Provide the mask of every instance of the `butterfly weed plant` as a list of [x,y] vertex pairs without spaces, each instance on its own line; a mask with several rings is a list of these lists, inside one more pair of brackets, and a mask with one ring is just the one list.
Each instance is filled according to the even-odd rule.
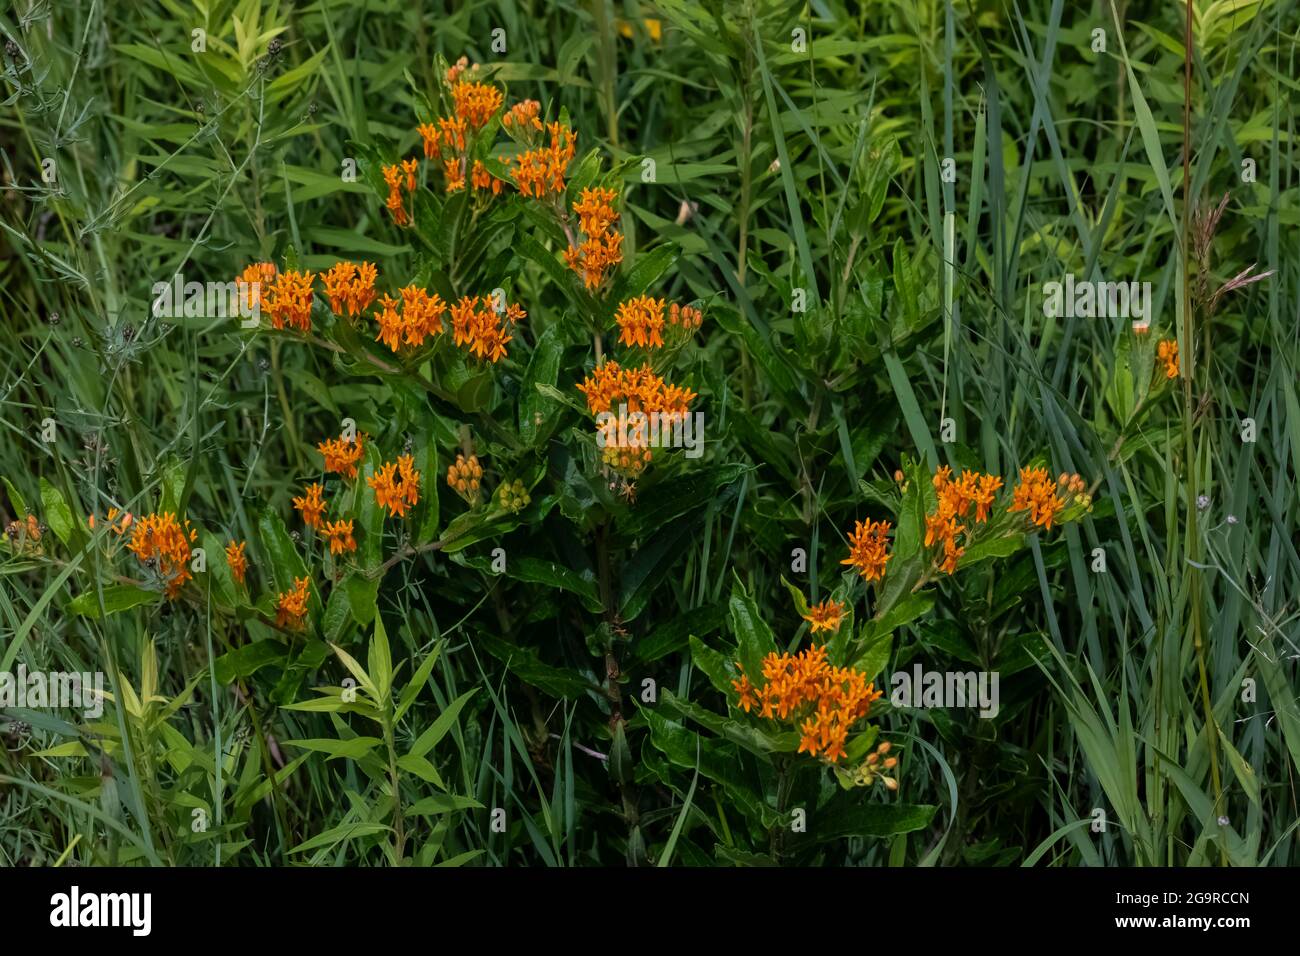
[[[98,4],[31,5],[4,16],[4,325],[0,673],[104,674],[91,708],[0,694],[0,859],[7,863],[226,865],[1144,865],[1293,863],[1300,718],[1295,709],[1295,342],[1284,321],[1294,294],[1296,163],[1286,150],[1295,4],[1259,4],[1236,17],[1201,3],[1188,24],[1169,11],[957,8],[895,0],[871,7],[656,3],[515,11],[491,2],[385,12],[243,1],[145,12]],[[1196,77],[1184,90],[1158,79],[1183,67],[1184,42],[1196,49]]]

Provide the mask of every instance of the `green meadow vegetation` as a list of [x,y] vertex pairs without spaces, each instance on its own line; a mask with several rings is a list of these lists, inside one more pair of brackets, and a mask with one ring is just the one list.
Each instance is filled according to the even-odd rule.
[[[0,11],[0,425],[0,866],[1288,866],[1300,863],[1300,496],[1300,5],[1293,0],[722,3],[620,0],[466,2],[9,0]],[[101,672],[104,692],[71,705],[31,691],[30,676]],[[659,416],[663,444],[613,435],[620,410]]]

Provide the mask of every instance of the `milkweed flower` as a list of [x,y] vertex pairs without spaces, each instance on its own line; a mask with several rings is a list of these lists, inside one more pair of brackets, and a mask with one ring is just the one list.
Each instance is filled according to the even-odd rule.
[[483,471],[476,455],[471,455],[467,460],[463,454],[459,454],[456,461],[449,467],[446,478],[447,484],[472,507],[477,506],[480,500],[480,489]]
[[1050,530],[1057,515],[1065,508],[1065,503],[1057,494],[1058,485],[1049,475],[1046,468],[1021,468],[1019,482],[1013,492],[1012,504],[1008,508],[1009,512],[1027,511],[1032,524]]
[[622,262],[622,233],[611,231],[602,236],[588,238],[579,245],[566,249],[564,254],[566,266],[583,277],[584,287],[590,290],[598,288],[603,282],[607,272],[614,266]]
[[844,604],[828,599],[818,604],[810,607],[808,614],[802,615],[803,619],[810,623],[810,633],[816,633],[823,630],[833,632],[838,630],[844,613]]
[[246,541],[236,542],[232,540],[225,546],[225,555],[233,580],[239,584],[244,584],[247,570],[247,560],[245,554]]
[[241,306],[251,307],[256,306],[259,314],[267,310],[270,292],[278,271],[275,264],[265,262],[248,265],[236,279]]
[[301,272],[291,270],[278,274],[272,285],[266,306],[274,329],[292,328],[305,332],[310,331],[314,276],[309,270]]
[[870,581],[883,579],[887,565],[892,556],[887,551],[890,522],[868,520],[864,521],[857,521],[853,532],[849,535],[850,553],[848,558],[844,559],[839,563],[854,566],[863,578]]
[[437,120],[442,149],[458,154],[464,153],[468,143],[468,131],[466,122],[463,118],[455,117],[442,117]]
[[521,479],[516,479],[512,482],[503,481],[498,490],[498,500],[502,509],[517,514],[526,508],[531,503],[531,499]]
[[328,504],[322,499],[323,486],[319,483],[313,483],[307,487],[305,496],[294,497],[292,501],[294,508],[299,511],[305,524],[309,527],[318,529],[321,527],[323,515]]
[[611,206],[618,198],[618,194],[615,190],[601,187],[583,188],[579,200],[573,204],[573,210],[578,216],[581,230],[589,236],[603,236],[620,215]]
[[345,310],[349,316],[358,315],[368,307],[375,298],[374,284],[377,277],[377,269],[372,263],[364,262],[359,265],[341,260],[320,276],[332,311],[337,315],[343,315]]
[[276,610],[276,622],[278,627],[300,631],[305,623],[307,612],[307,604],[310,594],[309,590],[310,578],[295,578],[294,587],[277,595]]
[[389,191],[386,201],[386,205],[398,226],[406,226],[412,223],[412,217],[407,208],[407,202],[403,196],[403,186],[408,194],[413,192],[415,186],[414,159],[400,163],[382,166],[382,174]]
[[[42,536],[41,525],[34,514],[28,514],[25,520],[16,519],[9,522],[5,527],[5,533],[12,551],[17,554],[35,556],[43,555],[43,549],[40,543]],[[93,515],[89,516],[93,528]]]
[[[107,513],[107,521],[110,528],[117,536],[122,536],[131,525],[134,519],[130,512],[120,513],[118,508],[110,508]],[[96,518],[92,513],[87,520],[89,528],[93,530],[96,525]],[[34,523],[34,516],[29,516],[30,521]],[[117,520],[121,513],[121,521]],[[39,532],[35,537],[39,540]]]
[[401,308],[399,313],[399,300],[386,295],[379,298],[379,310],[374,316],[379,327],[377,339],[395,352],[405,347],[418,347],[423,345],[428,337],[435,336],[443,331],[442,317],[447,311],[446,303],[435,293],[431,294],[416,285],[408,285],[399,291]]
[[336,554],[355,551],[357,546],[353,534],[353,520],[326,522],[322,532],[328,543],[329,553]]
[[456,115],[477,130],[486,125],[503,104],[503,96],[500,90],[489,84],[465,81],[457,83],[451,87],[451,94]]
[[585,288],[592,289],[599,287],[610,269],[622,261],[622,233],[612,229],[620,214],[611,205],[619,196],[611,189],[596,188],[584,190],[579,200],[573,207],[579,218],[579,227],[586,237],[580,244],[568,246],[564,254],[566,265],[583,277]]
[[548,123],[547,128],[550,139],[549,146],[529,150],[516,156],[510,174],[521,194],[528,197],[542,198],[550,194],[558,195],[564,192],[568,165],[576,154],[576,136],[570,128],[559,123]]
[[365,435],[357,434],[350,438],[341,436],[336,439],[329,439],[318,444],[317,449],[324,458],[324,470],[328,473],[337,473],[349,479],[356,479],[358,466],[363,456]]
[[463,74],[468,71],[477,71],[479,67],[479,63],[475,63],[471,66],[466,56],[461,56],[446,72],[445,77],[448,85],[453,86],[462,81]]
[[[612,359],[593,370],[584,381],[576,386],[586,397],[589,410],[598,418],[598,441],[602,448],[602,460],[606,466],[627,477],[637,477],[652,460],[650,433],[653,427],[648,417],[654,414],[661,436],[665,427],[671,428],[674,422],[688,414],[690,404],[697,396],[692,391],[668,383],[644,364],[639,368],[624,368]],[[624,409],[629,413],[644,413],[647,420],[636,422],[625,434],[619,428]]]
[[513,339],[513,335],[507,333],[507,323],[511,328],[528,314],[517,304],[509,304],[502,312],[493,307],[493,296],[463,296],[450,310],[454,343],[461,348],[467,346],[472,356],[495,363],[508,354],[505,346]]
[[475,159],[471,175],[471,182],[474,190],[489,190],[495,195],[499,195],[503,186],[502,181],[493,175],[482,161]]
[[797,655],[770,653],[762,660],[762,684],[756,686],[741,666],[740,677],[732,681],[739,698],[737,706],[747,713],[757,708],[760,717],[796,724],[801,734],[799,752],[821,757],[833,764],[845,755],[848,734],[854,723],[868,716],[872,702],[883,696],[860,670],[831,666],[824,646],[812,646]]
[[148,515],[136,522],[127,546],[141,561],[156,567],[159,574],[166,582],[165,595],[173,600],[192,577],[190,566],[191,546],[197,538],[197,531],[191,528],[188,519],[182,524],[172,512]]
[[1167,339],[1159,342],[1157,346],[1157,354],[1159,359],[1165,363],[1165,375],[1168,380],[1179,376],[1179,355],[1178,344],[1175,339]]
[[464,163],[462,159],[453,157],[444,160],[444,171],[446,182],[445,190],[447,194],[463,190],[466,184],[464,169]]
[[383,463],[376,474],[367,478],[368,485],[374,490],[377,503],[388,511],[390,516],[404,517],[409,509],[418,504],[420,474],[413,466],[413,457],[409,455],[402,455],[394,462]]
[[699,329],[703,321],[703,313],[699,309],[689,306],[680,306],[674,302],[669,309],[668,321],[670,326],[679,327],[688,332]]
[[628,300],[620,304],[616,313],[616,321],[620,329],[619,344],[649,348],[663,347],[663,337],[665,300],[657,300],[652,297],[643,295]]
[[514,131],[525,133],[531,130],[540,131],[544,128],[540,118],[540,104],[534,100],[524,100],[513,105],[502,117],[502,126],[508,131]]
[[421,138],[424,155],[426,159],[432,159],[439,155],[440,149],[440,133],[438,127],[431,123],[425,123],[417,126],[417,132]]

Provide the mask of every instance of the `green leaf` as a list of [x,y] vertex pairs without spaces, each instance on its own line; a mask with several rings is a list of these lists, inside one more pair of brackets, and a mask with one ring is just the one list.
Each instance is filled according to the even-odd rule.
[[739,656],[744,673],[753,681],[760,679],[762,672],[762,662],[765,656],[776,651],[775,639],[770,628],[761,615],[753,599],[743,589],[737,580],[733,585],[729,603],[730,614],[733,632],[738,642]]
[[5,487],[16,519],[22,519],[27,513],[27,507],[24,498],[18,490],[7,477],[3,477],[3,482]]
[[46,523],[65,546],[73,533],[74,527],[72,511],[61,493],[43,477],[40,480],[40,491]]
[[930,825],[937,808],[929,805],[888,804],[874,803],[850,806],[823,814],[810,814],[807,831],[814,842],[819,843],[850,836],[886,837],[920,830]]
[[512,644],[482,631],[476,638],[477,642],[496,658],[504,662],[510,671],[522,680],[555,696],[570,699],[580,699],[592,692],[600,693],[601,689],[584,677],[569,669],[557,667],[542,662],[536,651],[531,648]]
[[405,809],[405,816],[434,816],[466,809],[482,809],[482,804],[472,798],[451,794],[436,794],[423,798]]
[[353,572],[344,579],[342,589],[346,592],[353,619],[362,627],[369,627],[376,618],[377,610],[377,599],[380,583],[379,577],[371,578],[365,574]]
[[735,693],[732,682],[730,663],[724,654],[706,645],[698,638],[692,635],[688,640],[693,663],[709,678],[711,684],[730,699]]
[[1008,557],[1025,546],[1025,534],[1016,533],[1006,536],[999,536],[983,542],[978,542],[968,547],[965,553],[958,563],[958,568],[965,568],[984,560],[997,557]]
[[376,699],[381,705],[387,700],[392,687],[394,672],[390,648],[381,616],[376,615],[374,621],[374,630],[368,653],[368,673],[376,689]]
[[740,721],[716,714],[700,706],[681,699],[665,689],[662,693],[662,702],[665,710],[691,720],[762,758],[767,759],[775,752],[793,753],[798,749],[800,737],[798,733],[793,731],[776,734],[770,734]]
[[436,769],[429,761],[422,756],[407,754],[397,759],[397,765],[399,769],[412,774],[442,790],[447,790],[446,786]]
[[[159,592],[147,590],[134,585],[113,585],[102,590],[104,614],[113,614],[133,607],[158,601],[161,597]],[[96,618],[100,616],[99,597],[95,591],[88,591],[79,595],[70,602],[68,607],[72,613]]]
[[536,447],[550,435],[557,423],[556,407],[551,399],[541,393],[537,386],[544,385],[554,388],[556,383],[563,351],[563,345],[558,326],[550,326],[539,337],[519,389],[519,404],[518,423],[520,439],[527,447]]
[[429,677],[442,649],[443,642],[439,641],[427,655],[402,692],[395,714],[395,720],[400,721],[406,712],[412,705],[421,691],[427,685]]
[[442,711],[437,718],[415,741],[408,752],[409,756],[422,757],[430,751],[453,727],[461,709],[475,693],[477,689],[471,689],[457,698]]
[[295,579],[308,577],[306,566],[278,513],[267,508],[258,518],[259,537],[270,564],[270,572],[277,591],[284,592],[293,588]]
[[359,736],[346,740],[329,738],[289,740],[284,742],[288,745],[327,754],[329,759],[345,758],[359,760],[369,755],[374,749],[383,743],[378,737]]
[[283,665],[288,656],[288,648],[278,641],[266,639],[254,642],[221,655],[214,663],[214,670],[217,681],[221,684],[228,685],[239,679],[250,677],[261,668],[270,664]]
[[860,655],[854,666],[864,674],[866,680],[871,681],[883,670],[888,663],[892,649],[893,639],[892,632],[886,631],[864,641]]
[[339,825],[290,849],[289,853],[300,853],[334,846],[355,838],[388,832],[390,828],[384,824],[374,823],[354,822]]

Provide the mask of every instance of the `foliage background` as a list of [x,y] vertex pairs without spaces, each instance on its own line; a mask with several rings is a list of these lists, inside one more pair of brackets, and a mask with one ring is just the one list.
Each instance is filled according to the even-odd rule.
[[[564,331],[571,300],[515,238],[524,225],[502,215],[478,246],[395,229],[380,208],[375,161],[416,151],[415,117],[436,88],[436,57],[469,56],[510,92],[568,112],[583,152],[596,145],[624,182],[622,227],[660,296],[705,302],[705,334],[677,366],[709,415],[707,455],[646,478],[633,505],[602,488],[568,437],[578,419],[551,400],[544,439],[517,465],[538,482],[526,520],[454,555],[425,554],[392,567],[375,597],[402,687],[436,645],[442,648],[405,719],[385,728],[407,745],[437,726],[428,767],[400,784],[410,815],[408,857],[418,863],[529,864],[1296,864],[1298,475],[1300,468],[1297,57],[1300,21],[1295,2],[1195,2],[1190,127],[1185,120],[1183,4],[882,2],[873,4],[493,3],[69,3],[14,0],[0,17],[5,38],[0,283],[5,517],[150,509],[169,494],[205,532],[260,542],[316,468],[312,447],[347,415],[394,450],[410,435],[454,457],[459,421],[412,388],[333,354],[204,320],[151,321],[151,285],[177,272],[225,281],[250,261],[296,256],[308,269],[364,257],[401,276],[443,267],[458,285],[504,279],[531,316],[485,410],[514,426],[530,359],[551,327],[561,390],[591,365],[590,344]],[[343,664],[302,650],[240,677],[207,666],[257,633],[200,601],[77,615],[69,601],[115,583],[97,554],[50,540],[41,558],[11,554],[0,570],[0,668],[119,671],[145,700],[136,716],[107,711],[129,753],[48,712],[0,714],[0,859],[5,863],[393,863],[382,815],[388,778],[355,753],[296,749],[283,742],[365,735],[359,719],[283,707],[344,676]],[[996,720],[943,711],[885,712],[882,731],[905,744],[899,794],[837,794],[825,779],[797,799],[831,808],[801,841],[768,840],[783,801],[771,778],[734,775],[735,747],[662,705],[639,706],[643,678],[682,700],[722,708],[687,644],[734,647],[731,587],[744,587],[783,645],[803,640],[782,574],[818,601],[838,585],[845,533],[856,518],[890,516],[888,486],[904,458],[1010,474],[1039,457],[1095,483],[1097,506],[1086,520],[937,586],[924,614],[896,631],[889,668],[997,669],[1004,699]],[[1123,319],[1045,319],[1038,290],[1063,274],[1152,281],[1154,336],[1179,338],[1184,378],[1157,394]],[[1184,274],[1183,227],[1228,193],[1210,255]],[[1184,286],[1216,288],[1251,265],[1272,275],[1189,314]],[[486,554],[497,543],[528,562],[526,574],[493,575]],[[609,662],[619,674],[627,734],[612,733]],[[372,628],[350,623],[334,636],[365,660]],[[190,814],[220,806],[220,826],[195,834]],[[807,577],[789,571],[795,547],[808,549]],[[190,53],[190,30],[207,29],[208,53]],[[339,179],[344,157],[361,160],[357,183]],[[54,446],[39,440],[46,416],[60,425]],[[57,184],[41,180],[45,158],[57,159]],[[812,307],[792,312],[794,289],[807,290]],[[1106,551],[1107,573],[1092,573],[1093,548]],[[597,564],[615,556],[605,592]],[[461,506],[441,488],[444,519]]]

